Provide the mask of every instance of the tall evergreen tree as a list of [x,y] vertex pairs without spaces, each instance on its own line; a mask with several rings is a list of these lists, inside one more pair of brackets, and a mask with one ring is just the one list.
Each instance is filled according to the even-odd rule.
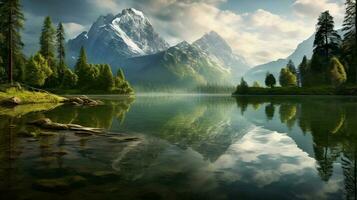
[[65,35],[64,28],[62,24],[63,23],[59,23],[57,28],[56,39],[57,53],[58,63],[59,69],[58,67],[59,73],[59,75],[63,75],[64,69],[66,68],[65,61],[65,55],[66,57],[65,48]]
[[55,44],[56,32],[54,27],[53,26],[51,18],[48,16],[47,16],[44,21],[41,35],[40,40],[40,52],[43,57],[48,60],[53,59],[55,56]]
[[56,34],[56,30],[53,25],[52,22],[51,18],[49,16],[45,18],[40,39],[40,52],[43,57],[47,60],[48,64],[52,71],[53,72],[51,76],[46,81],[46,87],[56,87],[58,86],[60,81],[58,79],[58,70],[55,57],[55,50]]
[[298,68],[299,73],[298,74],[298,78],[299,86],[304,86],[304,77],[305,79],[308,72],[308,60],[306,56],[304,56],[303,59]]
[[78,58],[77,62],[75,66],[75,72],[78,77],[78,84],[77,84],[80,88],[84,88],[92,84],[93,78],[90,73],[91,73],[92,70],[90,69],[94,67],[92,67],[88,64],[87,59],[86,51],[85,51],[84,47],[81,47],[80,54]]
[[357,35],[356,31],[357,23],[357,9],[356,0],[347,0],[346,3],[346,11],[343,26],[344,35],[343,46],[344,53],[349,63],[350,67],[349,71],[350,73],[350,78],[354,80],[357,84]]
[[341,42],[341,38],[340,36],[334,28],[334,22],[333,18],[330,14],[329,11],[326,11],[322,13],[318,19],[317,28],[314,43],[314,54],[316,54],[324,56],[328,59],[331,55],[335,55],[338,52],[339,46]]
[[20,0],[0,0],[0,28],[1,26],[0,32],[4,37],[4,41],[0,47],[1,51],[0,53],[3,60],[5,66],[7,66],[7,72],[9,84],[13,82],[14,68],[14,64],[18,68],[17,70],[21,71],[21,66],[24,61],[24,57],[22,53],[23,44],[21,39],[21,35],[20,33],[23,28],[24,16],[21,10]]
[[113,75],[111,69],[109,65],[105,64],[106,65],[100,65],[99,68],[99,75],[97,81],[98,87],[99,85],[98,89],[102,89],[105,91],[110,91],[114,86],[114,80]]

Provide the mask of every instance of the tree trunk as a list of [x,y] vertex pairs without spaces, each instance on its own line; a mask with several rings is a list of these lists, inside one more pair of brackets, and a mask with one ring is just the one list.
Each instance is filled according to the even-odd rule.
[[12,30],[11,25],[12,27],[12,10],[10,7],[10,12],[8,20],[9,20],[8,23],[9,23],[8,26],[8,80],[11,85],[13,84],[13,45]]
[[355,51],[354,62],[351,62],[355,64],[355,81],[357,85],[357,1],[355,1],[355,28],[354,26],[355,30],[355,44],[354,49]]

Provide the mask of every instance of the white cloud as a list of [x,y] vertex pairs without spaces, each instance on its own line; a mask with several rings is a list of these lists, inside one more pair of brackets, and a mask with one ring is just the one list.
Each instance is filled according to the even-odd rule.
[[300,17],[307,18],[317,19],[317,18],[320,14],[321,13],[327,10],[329,10],[332,16],[333,15],[334,16],[337,26],[340,26],[342,23],[345,8],[344,5],[344,0],[337,0],[333,1],[329,0],[296,0],[296,2],[292,6],[296,14],[300,16]]
[[75,37],[82,32],[88,29],[84,26],[80,24],[74,23],[63,23],[64,28],[66,32],[66,33],[68,40],[69,38],[73,38]]
[[[240,13],[221,9],[220,5],[228,0],[87,0],[88,4],[92,8],[86,10],[96,10],[90,16],[95,16],[108,13],[118,14],[123,9],[129,7],[133,7],[143,11],[153,24],[154,28],[171,44],[173,45],[184,40],[192,42],[200,37],[205,33],[213,30],[217,32],[226,39],[236,53],[243,56],[252,65],[260,64],[281,58],[285,58],[293,52],[298,44],[309,37],[314,31],[317,20],[317,16],[323,11],[328,9],[335,18],[337,26],[340,26],[343,16],[344,9],[343,0],[296,0],[291,6],[291,13],[287,16],[275,14],[266,10],[260,9],[247,13]],[[80,16],[81,22],[70,19],[66,20],[66,27],[69,37],[73,37],[85,29],[83,28],[96,19],[88,19]]]
[[217,32],[226,39],[236,53],[243,56],[252,65],[259,64],[286,57],[295,49],[298,44],[307,38],[313,33],[315,26],[310,20],[307,24],[303,19],[297,17],[292,19],[277,15],[262,9],[259,9],[254,12],[248,13],[237,13],[227,10],[222,10],[217,7],[222,0],[150,0],[148,1],[138,0],[126,3],[126,6],[132,6],[143,10],[145,14],[149,17],[155,28],[169,43],[173,45],[183,40],[192,42],[200,37],[205,33],[213,30]]

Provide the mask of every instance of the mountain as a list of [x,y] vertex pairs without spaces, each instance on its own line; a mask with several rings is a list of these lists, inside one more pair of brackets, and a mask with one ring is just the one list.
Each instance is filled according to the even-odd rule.
[[244,58],[233,53],[232,49],[222,37],[212,30],[211,32],[206,34],[192,44],[197,46],[208,54],[213,61],[230,71],[233,76],[233,78],[236,82],[248,69],[249,71],[250,67],[247,63]]
[[227,84],[231,83],[230,73],[229,69],[223,67],[211,59],[211,58],[207,53],[197,46],[186,42],[182,42],[160,53],[150,55],[130,58],[113,66],[122,66],[127,77],[130,82],[135,85],[139,85],[159,87],[175,87],[188,89],[203,84]]
[[88,32],[83,32],[74,39],[68,42],[67,47],[69,54],[69,63],[73,64],[78,54],[79,50],[83,45],[86,48],[89,61],[93,63],[107,63],[112,64],[117,62],[120,60],[137,56],[152,54],[165,50],[169,47],[168,43],[158,35],[155,31],[149,20],[145,17],[143,13],[132,8],[125,9],[116,16],[110,14],[106,16],[100,16],[94,24],[93,24]]
[[291,60],[296,64],[294,65],[298,66],[301,62],[304,56],[306,55],[309,60],[312,56],[313,50],[313,43],[315,36],[316,35],[313,35],[298,45],[296,49],[291,55],[284,59],[280,59],[265,64],[259,65],[249,70],[244,76],[245,80],[250,84],[254,82],[254,81],[258,81],[261,85],[264,85],[264,82],[267,71],[268,72],[272,73],[277,79],[279,76],[280,70],[287,65],[288,61]]

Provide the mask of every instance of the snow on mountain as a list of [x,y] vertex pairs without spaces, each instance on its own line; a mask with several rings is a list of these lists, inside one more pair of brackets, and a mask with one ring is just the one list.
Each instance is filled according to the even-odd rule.
[[165,50],[169,47],[168,43],[158,35],[155,31],[149,20],[144,15],[142,12],[132,8],[124,9],[124,10],[116,16],[110,14],[106,16],[100,16],[97,20],[91,27],[89,31],[82,33],[74,39],[69,41],[67,45],[70,54],[69,58],[71,58],[70,63],[73,63],[73,58],[77,57],[80,47],[84,46],[87,51],[89,61],[96,63],[108,63],[110,64],[118,62],[120,60],[132,57],[153,54]]
[[249,66],[243,57],[234,54],[231,48],[227,43],[220,35],[213,31],[211,31],[203,36],[203,37],[192,43],[197,46],[208,54],[211,58],[213,60],[221,66],[225,68],[231,72],[234,80],[237,80],[241,76],[248,70],[249,70]]

